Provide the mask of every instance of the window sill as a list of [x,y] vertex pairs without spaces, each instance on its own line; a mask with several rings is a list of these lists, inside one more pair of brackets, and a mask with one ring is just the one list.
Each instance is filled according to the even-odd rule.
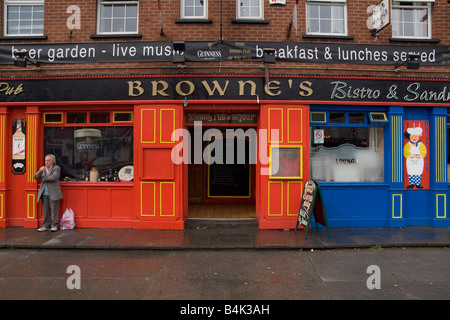
[[175,20],[176,25],[177,24],[192,23],[200,23],[209,24],[213,22],[212,20],[208,19],[179,19]]
[[100,35],[96,34],[94,35],[90,35],[90,38],[93,39],[100,39],[117,38],[142,38],[142,34],[110,34]]
[[333,35],[328,35],[310,34],[305,34],[301,36],[304,39],[333,39],[350,40],[354,40],[354,36]]
[[232,24],[269,24],[270,22],[270,20],[266,20],[248,19],[238,19],[234,20],[231,20]]
[[28,36],[24,35],[26,36],[4,36],[0,37],[0,40],[47,40],[48,38],[48,36]]
[[439,39],[429,39],[411,38],[390,38],[389,41],[392,42],[407,42],[426,43],[440,43],[441,40]]

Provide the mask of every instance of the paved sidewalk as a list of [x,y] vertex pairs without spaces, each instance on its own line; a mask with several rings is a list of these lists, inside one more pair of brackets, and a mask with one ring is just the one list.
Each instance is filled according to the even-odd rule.
[[0,229],[0,248],[49,249],[278,249],[321,249],[368,248],[378,245],[383,248],[392,247],[425,247],[450,246],[450,228],[417,227],[397,228],[330,228],[331,238],[328,238],[326,229],[312,229],[305,241],[305,230],[300,230],[296,233],[292,230],[261,230],[253,226],[238,226],[234,228],[226,227],[204,228],[189,228],[182,231],[157,230],[115,229],[86,229],[60,230],[56,232],[38,232],[34,229],[15,227]]

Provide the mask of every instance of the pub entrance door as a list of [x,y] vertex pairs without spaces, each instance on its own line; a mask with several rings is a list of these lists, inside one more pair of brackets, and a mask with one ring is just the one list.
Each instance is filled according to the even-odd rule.
[[252,145],[256,144],[256,129],[252,126],[231,125],[221,126],[206,124],[202,123],[202,128],[196,130],[193,125],[188,127],[191,139],[190,154],[191,162],[188,166],[188,218],[234,219],[255,218],[256,214],[255,203],[255,167],[256,157],[251,155]]

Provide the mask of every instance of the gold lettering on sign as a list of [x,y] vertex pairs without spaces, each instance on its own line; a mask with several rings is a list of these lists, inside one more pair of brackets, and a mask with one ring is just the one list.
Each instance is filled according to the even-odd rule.
[[311,89],[312,83],[309,81],[304,81],[300,83],[299,88],[304,91],[299,91],[299,94],[304,97],[312,95],[313,91],[313,89]]
[[[267,95],[272,96],[277,96],[281,94],[281,91],[279,90],[280,86],[280,82],[278,81],[269,81],[264,87],[264,89]],[[272,92],[272,90],[276,90],[276,92]]]
[[249,84],[251,88],[250,94],[251,96],[255,96],[256,94],[256,83],[253,81],[247,80],[249,81],[244,81],[240,80],[239,82],[238,80],[239,88],[239,95],[242,96],[246,93],[244,93],[244,88],[246,84]]
[[[139,96],[143,94],[144,93],[144,89],[140,86],[142,85],[141,81],[128,81],[129,91],[129,96]],[[137,94],[136,92],[137,90]]]
[[[194,84],[190,81],[180,81],[176,86],[176,93],[182,96],[187,96],[193,93],[195,89],[195,88]],[[183,84],[187,84],[188,88],[189,86],[189,91],[187,92],[183,92],[181,88]]]
[[19,86],[15,87],[10,86],[9,83],[5,82],[1,82],[0,85],[0,92],[4,92],[5,95],[17,95],[23,92],[24,92],[23,83],[19,84]]
[[225,87],[223,88],[221,88],[217,80],[212,81],[214,85],[213,89],[208,85],[207,81],[202,81],[203,86],[204,86],[210,96],[214,95],[215,90],[217,89],[218,93],[219,91],[220,96],[224,96],[229,83],[228,79],[225,83]]
[[[168,88],[168,83],[165,81],[152,81],[152,96],[157,96],[158,94],[162,96],[168,96],[170,95],[166,92],[165,92]],[[163,87],[160,89],[158,89],[160,84]]]
[[[186,97],[191,95],[196,91],[200,90],[209,96],[226,96],[227,92],[233,95],[237,94],[240,97],[247,97],[256,96],[258,87],[257,83],[252,80],[239,80],[234,82],[233,80],[225,80],[222,84],[217,80],[204,80],[199,83],[194,82],[190,80],[182,80],[173,84],[165,80],[155,80],[148,82],[143,82],[137,80],[133,81],[128,81],[128,97],[138,97],[143,95],[147,90],[151,91],[151,97],[169,97],[175,92],[178,96]],[[308,97],[313,95],[314,91],[312,82],[307,80],[301,81],[293,87],[293,80],[288,78],[287,83],[284,81],[273,80],[264,85],[264,92],[267,96],[274,97],[286,94],[286,90],[292,89],[297,91],[291,92],[299,97]],[[17,94],[23,91],[22,85],[16,88],[10,88],[7,83],[0,83],[0,92],[4,91],[8,94]]]

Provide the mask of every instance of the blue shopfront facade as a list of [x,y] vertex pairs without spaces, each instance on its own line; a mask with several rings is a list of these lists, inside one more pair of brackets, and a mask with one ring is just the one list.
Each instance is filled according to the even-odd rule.
[[[448,164],[448,137],[450,126],[447,122],[447,115],[450,111],[445,105],[414,104],[370,105],[365,104],[337,105],[310,105],[311,115],[310,121],[311,131],[311,178],[318,180],[324,196],[329,225],[333,227],[394,227],[417,226],[450,227],[450,220],[447,213],[449,209],[447,199],[449,195]],[[410,187],[405,146],[410,143],[407,137],[408,127],[421,128],[422,133],[419,139],[426,146],[427,152],[424,161],[420,187]],[[327,138],[335,140],[330,143],[338,146],[329,146],[327,151],[332,150],[328,166],[332,168],[328,172],[328,176],[324,176],[324,166],[315,166],[316,154],[319,155]],[[317,140],[315,133],[324,134],[325,140]],[[370,175],[370,169],[379,175]],[[379,121],[371,121],[373,116]],[[333,174],[333,169],[341,174]],[[368,167],[365,162],[372,162]]]

